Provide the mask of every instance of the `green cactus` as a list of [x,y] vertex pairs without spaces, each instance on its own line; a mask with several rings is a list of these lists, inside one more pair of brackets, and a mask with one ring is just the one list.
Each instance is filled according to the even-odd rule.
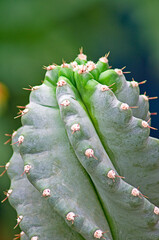
[[11,138],[14,152],[10,162],[6,164],[5,168],[11,180],[10,190],[6,194],[5,201],[8,197],[11,204],[17,211],[17,228],[19,224],[22,231],[15,239],[48,240],[54,239],[69,240],[95,239],[120,240],[159,240],[159,196],[158,192],[159,186],[159,140],[149,137],[150,127],[149,99],[145,94],[140,96],[139,83],[133,80],[130,82],[125,79],[123,69],[109,69],[107,54],[96,63],[88,60],[82,49],[75,61],[68,64],[64,62],[61,66],[53,65],[45,67],[47,71],[42,86],[31,87],[30,101],[24,110],[19,110],[22,117],[22,127],[12,134]]

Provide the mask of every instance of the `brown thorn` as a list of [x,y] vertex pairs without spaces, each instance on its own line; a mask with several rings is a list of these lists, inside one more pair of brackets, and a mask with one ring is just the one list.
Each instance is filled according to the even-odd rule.
[[154,113],[150,113],[150,115],[157,115],[159,113],[156,112],[152,112]]
[[16,240],[20,238],[21,236],[21,234],[17,234],[13,235],[16,237],[12,240]]
[[83,48],[82,46],[79,50],[80,54],[83,54]]
[[148,81],[146,80],[143,81],[138,83],[138,85],[144,84]]
[[109,69],[113,68],[111,67],[113,66],[109,66]]
[[125,66],[121,68],[122,71],[127,67]]
[[127,72],[123,72],[123,74],[130,74],[132,72],[129,71]]
[[140,107],[138,106],[132,106],[130,107],[129,105],[129,108],[135,108],[135,109]]
[[[4,175],[6,173],[7,169],[5,169],[0,175],[0,177]],[[2,167],[1,165],[0,167]],[[5,167],[5,166],[4,165],[4,167]]]
[[111,84],[109,87],[108,85],[109,88],[117,83],[115,83]]
[[108,58],[110,54],[110,50],[106,55],[105,53],[105,57]]
[[13,139],[11,138],[4,143],[5,144],[7,144]]
[[147,127],[154,130],[158,130],[159,129],[149,126]]
[[93,158],[97,160],[98,160],[97,157],[96,158],[93,154]]
[[7,196],[5,199],[1,201],[2,205],[8,198]]
[[119,178],[125,179],[125,177],[117,175],[114,175]]
[[13,145],[19,143],[19,141],[16,142],[9,145]]
[[25,109],[27,107],[25,106],[17,106],[17,108],[20,108]]
[[149,100],[156,99],[158,99],[157,95],[156,97],[148,97]]

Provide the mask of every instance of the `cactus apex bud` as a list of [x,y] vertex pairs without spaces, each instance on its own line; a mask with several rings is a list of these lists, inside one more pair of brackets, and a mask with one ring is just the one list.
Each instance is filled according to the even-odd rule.
[[70,212],[66,215],[66,219],[69,221],[72,221],[72,225],[74,222],[76,216],[77,218],[77,216],[74,212]]
[[131,192],[132,195],[135,196],[139,196],[140,194],[139,190],[137,188],[133,188]]
[[125,110],[129,109],[129,105],[125,103],[122,103],[120,107],[121,110]]
[[93,70],[96,68],[96,64],[92,61],[88,61],[86,65],[88,71],[92,71]]
[[38,236],[34,236],[30,239],[33,240],[38,240]]
[[62,80],[60,80],[57,84],[58,87],[62,87],[62,86],[66,85],[66,81]]
[[69,100],[65,100],[59,105],[65,106],[65,107],[70,105],[70,101]]
[[154,209],[154,213],[157,215],[159,215],[159,208],[155,206]]
[[110,90],[109,89],[109,87],[105,85],[102,85],[100,89],[102,92]]
[[95,238],[99,239],[103,237],[103,231],[99,229],[100,230],[96,230],[94,233],[94,238]]
[[120,76],[124,75],[123,74],[123,71],[121,69],[117,69],[117,68],[113,70]]
[[42,194],[43,197],[50,197],[51,193],[50,189],[44,189],[43,193]]
[[79,69],[78,73],[80,74],[88,72],[88,70],[86,66],[84,65],[79,65],[78,68]]
[[78,56],[79,59],[82,60],[87,60],[87,56],[84,54],[83,53],[83,48],[81,46],[80,53]]
[[80,130],[80,125],[78,124],[73,124],[71,127],[72,132],[73,130],[72,134],[75,132]]

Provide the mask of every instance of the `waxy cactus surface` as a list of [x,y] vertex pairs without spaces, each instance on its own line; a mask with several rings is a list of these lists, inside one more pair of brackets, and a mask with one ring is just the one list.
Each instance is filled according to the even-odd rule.
[[108,62],[108,55],[101,57],[97,63],[88,60],[81,50],[77,58],[69,64],[64,62],[61,66],[51,65],[44,68],[47,70],[43,84],[39,86],[31,87],[31,91],[29,104],[21,109],[19,115],[22,120],[22,127],[12,134],[13,155],[10,161],[6,165],[3,173],[7,171],[11,181],[10,189],[6,193],[6,198],[17,211],[17,224],[15,228],[20,225],[21,233],[14,239],[49,240],[91,240],[95,239],[118,240],[159,240],[159,140],[149,136],[151,127],[154,131],[156,129],[150,125],[149,98],[145,95],[140,95],[139,85],[146,82],[126,81],[124,69],[110,69]]

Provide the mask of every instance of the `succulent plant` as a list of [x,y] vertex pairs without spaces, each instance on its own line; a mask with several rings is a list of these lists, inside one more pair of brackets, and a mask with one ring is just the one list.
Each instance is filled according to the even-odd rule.
[[22,127],[12,134],[11,139],[14,153],[11,159],[6,165],[3,174],[7,171],[11,181],[10,189],[5,194],[11,204],[17,211],[17,228],[19,224],[22,231],[15,239],[48,240],[83,240],[103,239],[116,240],[159,240],[159,140],[149,136],[151,125],[151,114],[149,110],[149,97],[140,94],[139,85],[146,82],[127,81],[124,74],[123,69],[110,69],[108,62],[108,55],[101,57],[97,63],[88,60],[81,50],[77,58],[69,64],[64,62],[61,66],[51,65],[44,68],[47,70],[44,81],[40,86],[30,87],[31,92],[29,104],[21,109],[18,117],[22,117]]

